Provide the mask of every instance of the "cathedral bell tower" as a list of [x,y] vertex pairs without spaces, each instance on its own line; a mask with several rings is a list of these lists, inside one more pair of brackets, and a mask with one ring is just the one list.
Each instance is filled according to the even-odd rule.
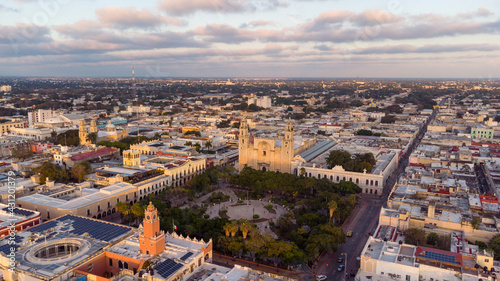
[[143,222],[143,232],[139,234],[140,248],[141,253],[153,255],[157,255],[161,253],[165,250],[165,235],[164,231],[160,230],[160,222],[158,217],[157,210],[151,202],[150,203],[145,211],[145,218]]
[[90,133],[97,133],[97,124],[95,119],[92,119],[91,122],[90,129]]
[[80,145],[86,145],[90,143],[87,140],[87,136],[88,134],[84,118],[79,121],[79,133]]
[[285,134],[282,143],[281,153],[282,153],[281,157],[282,161],[281,169],[280,169],[282,172],[291,173],[291,161],[293,160],[294,154],[294,132],[293,125],[291,119],[289,119],[286,125]]
[[242,120],[240,124],[239,141],[239,171],[243,170],[243,169],[248,162],[248,155],[249,141],[248,124],[246,120]]

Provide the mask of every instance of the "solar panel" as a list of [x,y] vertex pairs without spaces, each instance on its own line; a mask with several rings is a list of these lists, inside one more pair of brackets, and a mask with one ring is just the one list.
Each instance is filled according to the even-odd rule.
[[440,253],[436,253],[428,251],[425,251],[425,255],[424,253],[422,253],[418,255],[426,258],[444,262],[455,264],[460,264],[456,259],[456,257],[454,256]]
[[17,215],[24,216],[30,216],[34,214],[34,212],[26,210],[23,210],[18,208],[14,208],[4,207],[6,208],[1,209],[6,212],[12,212]]
[[191,252],[189,252],[187,253],[180,258],[180,259],[184,261],[188,258],[194,254]]
[[177,263],[170,259],[168,259],[166,260],[155,267],[155,269],[162,277],[167,278],[183,267],[183,265],[179,263]]
[[27,230],[33,233],[40,233],[49,229],[57,226],[57,221],[49,221],[33,227],[32,227]]
[[12,247],[17,248],[17,245],[12,245],[7,244],[0,246],[0,252],[2,252],[6,254],[7,255],[11,253],[10,248]]
[[60,221],[66,221],[69,219],[73,221],[72,225],[73,229],[68,232],[70,232],[79,235],[86,233],[91,237],[95,239],[104,241],[108,242],[131,231],[126,227],[103,222],[96,221],[91,219],[83,218],[70,215],[67,215],[58,219]]

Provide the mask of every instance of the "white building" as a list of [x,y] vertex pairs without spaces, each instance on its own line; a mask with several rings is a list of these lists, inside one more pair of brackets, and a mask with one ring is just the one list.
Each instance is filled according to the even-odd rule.
[[152,109],[148,106],[140,105],[138,106],[128,106],[127,111],[132,114],[135,113],[149,113],[151,110]]
[[272,106],[271,102],[271,98],[266,96],[265,97],[259,98],[252,98],[248,99],[248,105],[254,104],[257,106],[264,108],[269,108]]
[[12,88],[10,85],[2,85],[4,86],[0,86],[0,92],[10,92]]
[[37,110],[30,110],[28,113],[28,124],[31,126],[38,122],[45,122],[45,120],[54,116],[52,110],[47,110],[39,109]]
[[[387,281],[392,280],[421,281],[431,281],[446,280],[450,281],[487,280],[491,280],[491,274],[481,269],[486,266],[490,270],[493,264],[493,257],[489,254],[485,252],[474,255],[468,255],[431,248],[398,243],[374,238],[370,236],[360,256],[360,268],[356,276],[355,280],[362,281],[374,280]],[[481,267],[478,269],[474,268],[477,263]]]

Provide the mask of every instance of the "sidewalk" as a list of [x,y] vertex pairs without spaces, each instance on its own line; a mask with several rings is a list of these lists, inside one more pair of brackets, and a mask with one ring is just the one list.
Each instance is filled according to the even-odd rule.
[[247,267],[257,270],[273,274],[276,274],[297,280],[307,280],[306,275],[311,275],[306,272],[294,272],[287,270],[253,262],[237,258],[235,258],[215,253],[213,253],[213,260],[219,263],[226,264],[236,264]]

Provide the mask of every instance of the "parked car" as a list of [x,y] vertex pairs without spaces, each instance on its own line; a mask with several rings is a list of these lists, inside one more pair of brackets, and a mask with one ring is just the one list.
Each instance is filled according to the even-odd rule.
[[347,237],[351,237],[353,233],[352,229],[351,231],[350,229],[346,234]]
[[318,275],[316,278],[317,281],[320,281],[327,280],[327,276],[325,275]]
[[344,258],[342,257],[340,257],[337,259],[338,263],[342,263],[344,260]]
[[339,265],[337,269],[339,272],[344,270],[345,265],[344,267],[344,265]]

